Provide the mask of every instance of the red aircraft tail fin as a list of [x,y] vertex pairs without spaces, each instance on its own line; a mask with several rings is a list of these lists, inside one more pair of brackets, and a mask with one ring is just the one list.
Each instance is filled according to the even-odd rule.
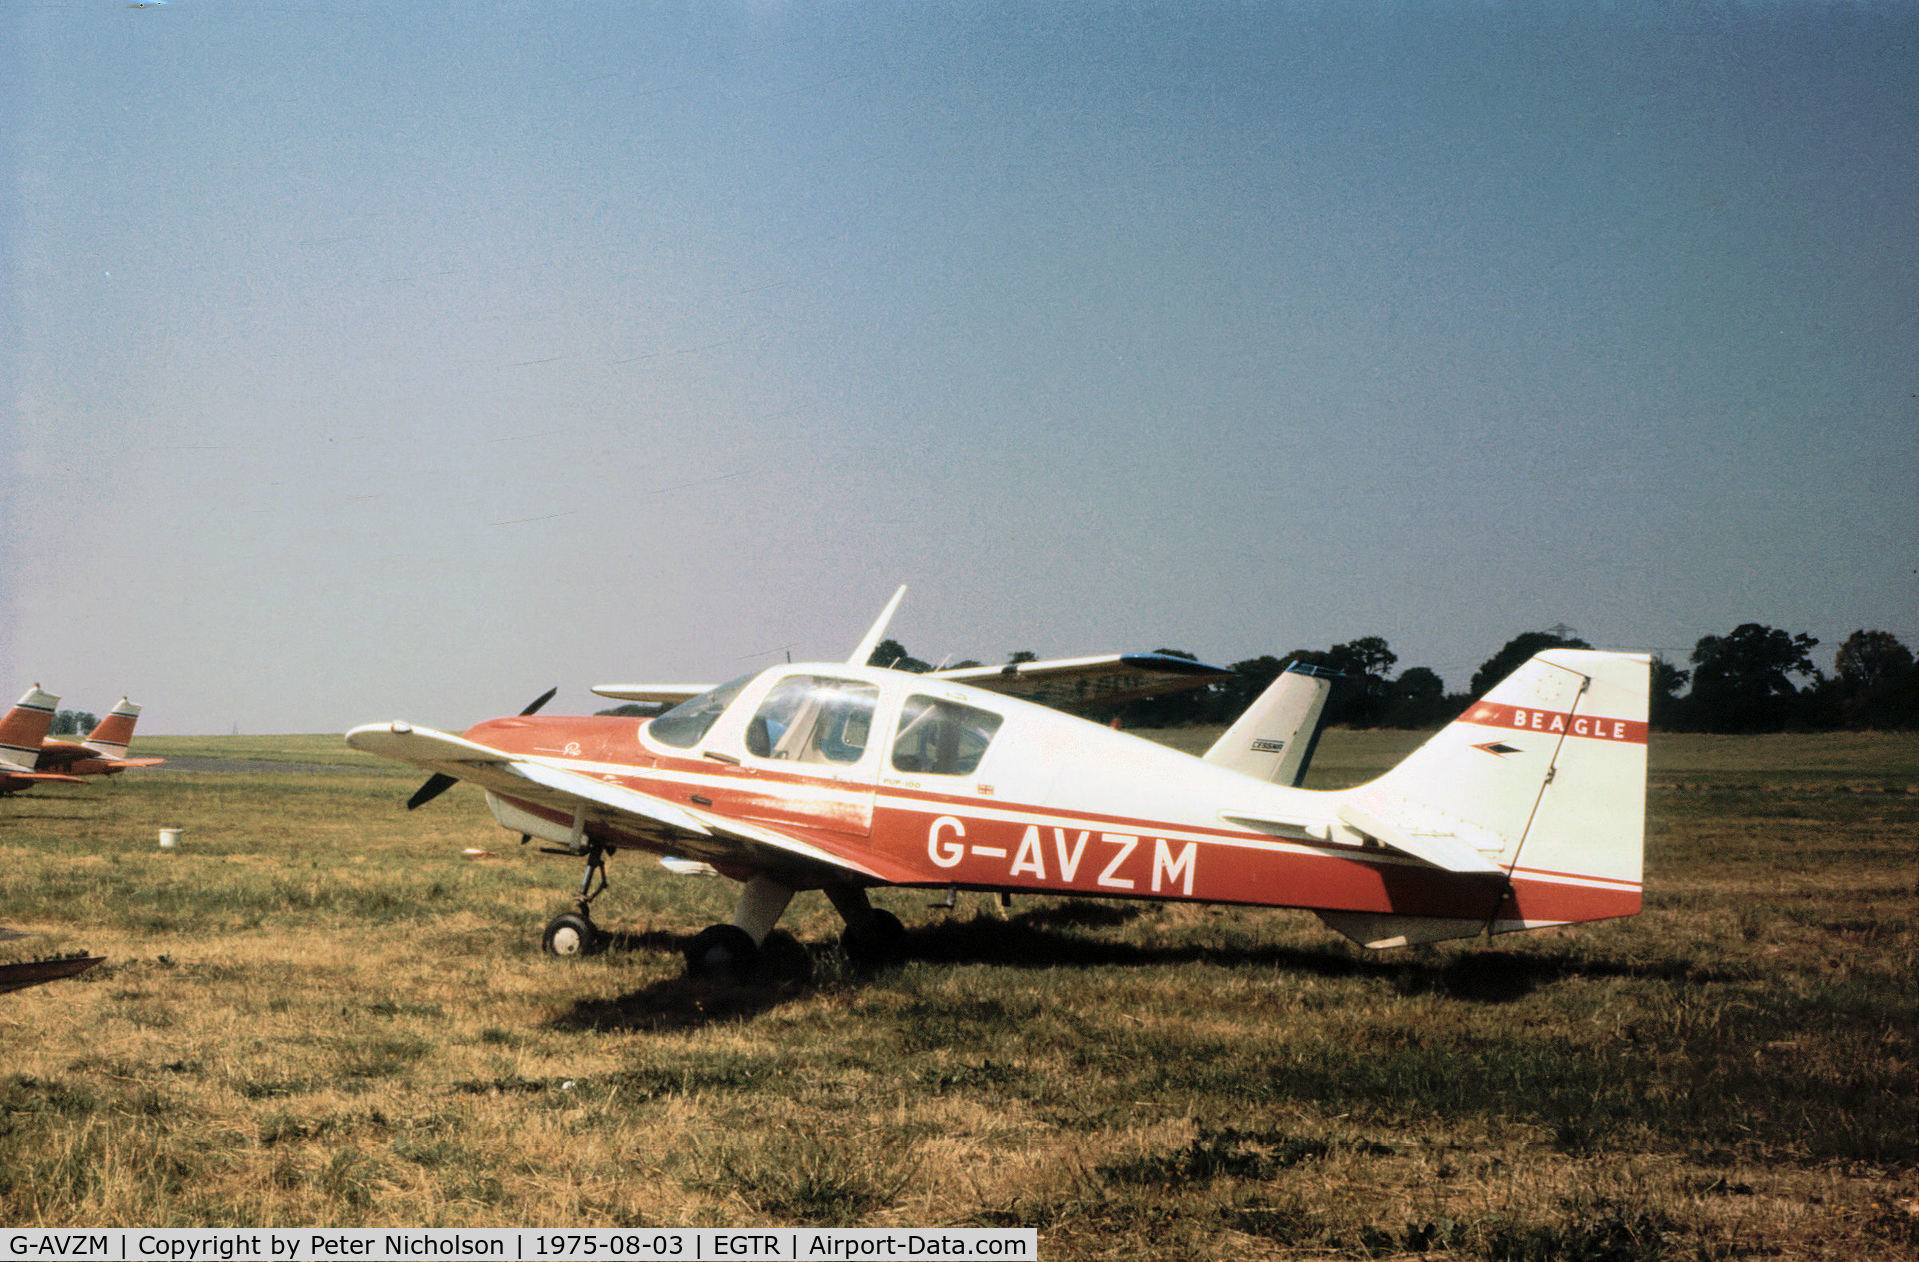
[[59,697],[43,692],[35,683],[0,720],[0,763],[24,771],[32,771],[37,764],[42,743],[52,723]]
[[106,717],[99,722],[84,742],[86,747],[115,760],[125,757],[142,707],[123,697]]

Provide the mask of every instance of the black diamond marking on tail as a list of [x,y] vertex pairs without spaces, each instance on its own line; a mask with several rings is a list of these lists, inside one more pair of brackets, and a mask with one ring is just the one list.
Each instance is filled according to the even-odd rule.
[[1473,746],[1475,748],[1502,757],[1522,751],[1517,747],[1511,746],[1499,741],[1494,741]]

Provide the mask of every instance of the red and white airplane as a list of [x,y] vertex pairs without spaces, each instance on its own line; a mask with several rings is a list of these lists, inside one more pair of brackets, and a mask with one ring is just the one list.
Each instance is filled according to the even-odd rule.
[[76,776],[39,772],[38,765],[45,735],[52,725],[59,698],[42,690],[36,682],[0,719],[0,794],[12,794],[45,782],[80,782]]
[[38,766],[76,777],[117,774],[126,769],[160,765],[166,760],[159,758],[129,758],[127,753],[142,707],[123,697],[82,742],[43,739]]
[[1372,948],[1634,915],[1641,905],[1649,660],[1647,655],[1555,649],[1534,657],[1383,777],[1351,789],[1313,792],[1295,785],[1317,724],[1324,686],[1288,671],[1199,758],[1012,695],[1016,692],[1097,696],[1102,704],[1219,675],[1217,669],[1150,655],[913,674],[865,666],[900,596],[845,663],[782,664],[715,687],[608,685],[593,689],[604,697],[681,702],[654,719],[533,716],[491,719],[458,736],[397,722],[359,726],[345,737],[353,747],[433,771],[411,808],[460,779],[479,785],[498,824],[588,860],[577,908],[547,925],[545,947],[561,955],[592,949],[599,934],[586,913],[611,850],[652,851],[674,870],[716,870],[742,884],[732,923],[708,927],[685,947],[692,972],[746,971],[796,891],[822,889],[846,922],[842,945],[860,963],[897,957],[903,946],[900,921],[867,899],[879,885],[1311,908],[1332,928]]
[[45,782],[83,783],[87,776],[116,774],[127,768],[159,765],[164,759],[125,757],[141,707],[123,697],[105,719],[101,719],[83,743],[47,739],[59,698],[45,692],[35,683],[0,720],[0,794],[15,793]]

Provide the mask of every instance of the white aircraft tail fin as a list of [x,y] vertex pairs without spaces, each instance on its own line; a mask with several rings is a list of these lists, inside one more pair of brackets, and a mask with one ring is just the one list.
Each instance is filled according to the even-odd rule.
[[125,758],[142,707],[123,697],[103,720],[99,722],[84,742],[85,746],[112,759]]
[[35,683],[0,720],[0,763],[19,771],[32,771],[38,763],[43,741],[53,722],[59,697],[43,692]]
[[1650,661],[1647,655],[1553,648],[1532,658],[1386,775],[1352,791],[1338,812],[1341,823],[1356,833],[1450,871],[1505,875],[1504,883],[1490,885],[1486,919],[1437,922],[1420,917],[1334,913],[1322,917],[1337,930],[1374,947],[1633,915],[1641,904]]
[[1205,754],[1202,760],[1271,783],[1293,786],[1301,784],[1317,744],[1327,704],[1337,672],[1297,661],[1290,663]]

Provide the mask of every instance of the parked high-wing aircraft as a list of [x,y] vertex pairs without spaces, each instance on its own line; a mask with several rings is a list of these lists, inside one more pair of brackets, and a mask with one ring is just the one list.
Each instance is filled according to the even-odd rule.
[[745,971],[796,891],[821,889],[846,922],[843,947],[862,963],[895,957],[903,947],[901,922],[869,902],[868,890],[887,885],[1080,896],[1163,899],[1313,909],[1335,930],[1375,948],[1633,915],[1640,909],[1649,665],[1646,655],[1553,649],[1534,657],[1384,776],[1349,790],[1311,791],[1296,786],[1323,704],[1324,681],[1287,671],[1199,758],[1010,694],[1029,686],[1115,699],[1168,685],[1173,670],[1204,680],[1217,669],[1148,654],[919,675],[864,666],[900,596],[845,663],[781,664],[715,687],[603,685],[593,691],[617,699],[684,700],[654,719],[533,716],[545,697],[519,716],[483,722],[459,736],[396,722],[354,728],[349,744],[435,773],[408,804],[415,807],[459,779],[479,784],[498,824],[587,860],[577,908],[547,925],[545,946],[562,955],[593,948],[598,932],[586,914],[610,851],[650,850],[678,869],[710,867],[742,884],[732,922],[704,929],[685,948],[691,971]]
[[142,707],[123,697],[82,742],[46,739],[41,742],[39,767],[77,777],[118,774],[121,770],[159,765],[166,760],[158,758],[128,758],[127,751]]
[[0,794],[12,794],[45,782],[81,782],[74,775],[38,771],[44,737],[52,724],[59,698],[43,691],[36,682],[0,719]]

